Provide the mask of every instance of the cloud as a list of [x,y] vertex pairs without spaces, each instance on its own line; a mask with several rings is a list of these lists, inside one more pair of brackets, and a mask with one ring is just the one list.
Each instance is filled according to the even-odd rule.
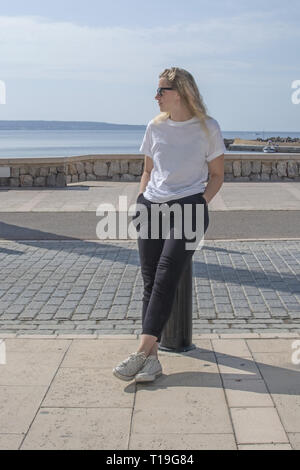
[[13,17],[0,17],[0,62],[2,78],[93,79],[105,82],[131,81],[134,75],[152,76],[164,66],[179,65],[179,58],[184,63],[201,64],[201,69],[213,78],[221,74],[243,72],[253,69],[255,65],[255,51],[263,47],[265,52],[284,40],[290,40],[297,44],[300,33],[295,24],[288,28],[286,23],[279,20],[268,21],[268,13],[243,13],[229,18],[212,18],[208,20],[153,28],[91,27],[62,21],[60,22],[37,16]]

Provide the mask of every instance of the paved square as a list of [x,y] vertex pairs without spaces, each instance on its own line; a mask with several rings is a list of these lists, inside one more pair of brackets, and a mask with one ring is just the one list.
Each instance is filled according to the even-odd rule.
[[[141,330],[142,296],[143,284],[136,241],[0,241],[0,332],[40,334],[72,333],[89,334],[139,334]],[[205,241],[204,247],[193,255],[193,333],[228,333],[293,332],[300,331],[300,241]]]

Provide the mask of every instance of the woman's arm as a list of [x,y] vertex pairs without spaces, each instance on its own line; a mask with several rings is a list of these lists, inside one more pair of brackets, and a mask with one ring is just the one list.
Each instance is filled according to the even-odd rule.
[[224,153],[208,163],[209,179],[204,194],[203,192],[203,196],[206,200],[208,204],[220,189],[224,181]]
[[137,195],[141,194],[145,190],[151,175],[151,172],[153,168],[153,162],[151,158],[151,157],[145,155],[144,168],[140,183],[139,194]]

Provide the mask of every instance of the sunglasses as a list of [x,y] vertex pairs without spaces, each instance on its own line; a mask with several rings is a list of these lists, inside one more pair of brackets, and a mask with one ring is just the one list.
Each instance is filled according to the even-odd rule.
[[163,95],[162,91],[165,90],[171,90],[174,88],[168,87],[160,87],[157,89],[157,93],[160,97],[161,96]]

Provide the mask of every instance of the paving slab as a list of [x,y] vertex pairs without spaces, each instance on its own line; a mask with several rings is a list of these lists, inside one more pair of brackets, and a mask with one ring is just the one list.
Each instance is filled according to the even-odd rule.
[[131,408],[71,408],[41,408],[38,413],[33,423],[20,448],[22,450],[100,450],[113,449],[126,450],[128,447],[128,443],[130,428]]
[[248,347],[246,342],[245,339],[237,339],[234,341],[229,341],[226,339],[212,339],[212,343],[214,351],[217,355],[219,353],[223,354],[225,353],[229,355],[250,356],[251,356],[251,352]]
[[[8,385],[0,385],[0,398],[1,434],[13,433],[26,435],[32,422],[35,419],[36,413],[45,397],[50,380],[49,381],[48,385],[44,386],[30,385],[32,386]],[[6,366],[1,365],[1,372]]]
[[145,450],[143,449],[152,450],[236,450],[236,445],[234,435],[233,433],[223,433],[213,434],[215,433],[208,434],[170,433],[140,434],[132,433],[130,439],[129,450]]
[[[152,383],[123,382],[112,375],[112,368],[138,348],[139,337],[125,335],[92,337],[75,335],[64,338],[50,335],[2,338],[6,346],[6,363],[0,365],[0,418],[1,422],[0,449],[77,449],[152,450],[233,449],[237,450],[274,449],[300,449],[299,394],[299,365],[292,363],[290,345],[298,335],[282,338],[258,337],[240,336],[228,337],[214,334],[210,336],[198,334],[193,339],[196,348],[184,353],[158,351],[164,373]],[[37,368],[41,367],[41,380],[36,372]]]
[[238,450],[292,450],[292,448],[290,444],[257,444],[249,445],[245,444],[245,445],[242,444],[237,446],[238,448]]
[[74,368],[61,366],[51,384],[46,397],[43,402],[43,406],[48,407],[67,407],[90,408],[95,407],[99,408],[103,407],[108,408],[133,408],[134,392],[134,387],[132,384],[132,393],[123,394],[124,384],[120,381],[112,381],[111,373],[111,369],[102,368],[102,360],[98,367],[78,367]]
[[13,434],[9,434],[1,433],[0,436],[0,450],[18,450],[24,438],[24,435],[15,433]]
[[285,428],[287,433],[300,433],[300,361],[294,362],[292,355],[294,351],[290,347],[288,342],[285,351],[279,352],[254,352],[253,356],[260,370],[272,399],[277,410],[279,416]]
[[287,435],[276,411],[275,408],[267,407],[248,407],[238,408],[231,408],[231,414],[236,437],[238,444],[247,444],[260,443],[264,444],[269,443],[289,443]]
[[274,407],[274,404],[263,379],[252,380],[242,379],[244,378],[236,379],[229,379],[223,378],[223,385],[225,392],[229,408],[250,407]]

